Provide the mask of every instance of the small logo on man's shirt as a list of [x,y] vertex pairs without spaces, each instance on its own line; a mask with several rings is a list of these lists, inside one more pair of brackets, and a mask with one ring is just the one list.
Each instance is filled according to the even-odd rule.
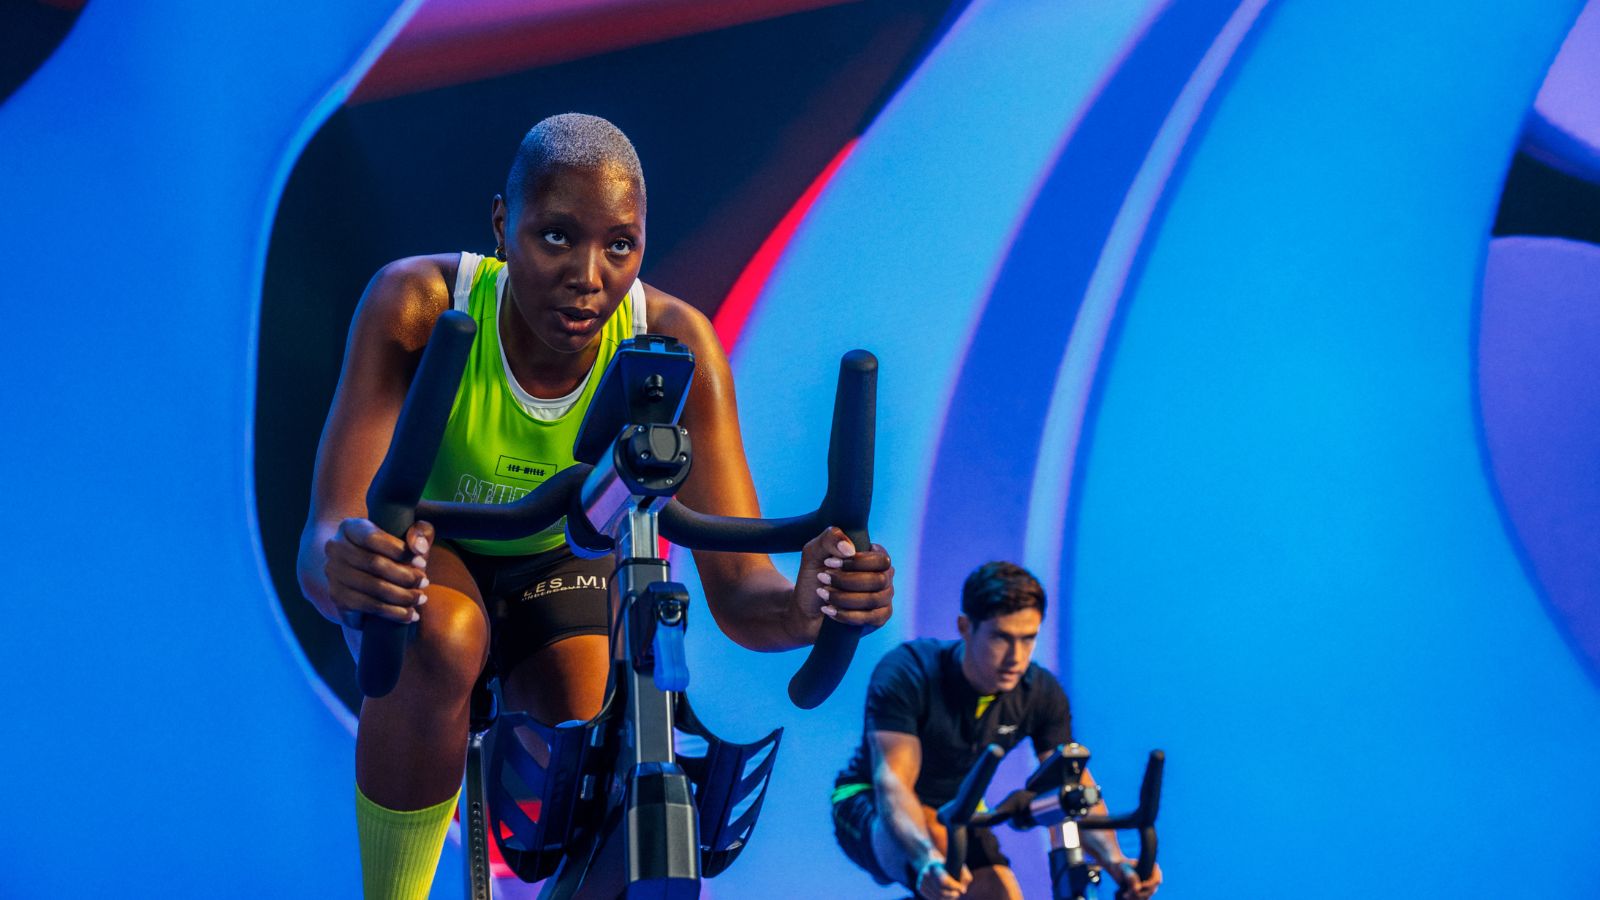
[[1003,724],[998,727],[997,731],[999,735],[1007,735],[1015,732],[1018,726],[1014,724]]

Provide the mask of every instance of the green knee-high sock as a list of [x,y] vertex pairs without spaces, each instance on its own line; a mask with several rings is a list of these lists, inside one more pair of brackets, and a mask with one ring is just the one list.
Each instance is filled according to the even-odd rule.
[[433,806],[413,811],[394,811],[378,805],[365,796],[357,786],[357,818],[365,900],[426,900],[459,795]]

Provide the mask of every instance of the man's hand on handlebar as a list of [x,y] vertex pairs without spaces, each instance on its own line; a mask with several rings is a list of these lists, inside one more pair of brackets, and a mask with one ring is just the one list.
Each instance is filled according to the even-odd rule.
[[881,626],[889,619],[892,609],[894,571],[888,554],[881,545],[873,544],[869,550],[858,550],[840,529],[831,526],[803,547],[800,570],[795,583],[795,601],[803,620],[813,633],[824,615],[844,624],[866,626],[869,630]]
[[944,860],[936,857],[929,857],[919,868],[917,876],[917,894],[925,900],[957,900],[964,895],[972,880],[971,873],[963,867],[962,878],[958,881],[946,870]]
[[1162,872],[1158,863],[1148,880],[1140,879],[1131,860],[1125,859],[1106,867],[1106,871],[1117,884],[1116,900],[1148,900],[1156,891],[1162,880]]
[[374,615],[402,624],[418,621],[417,608],[425,604],[428,581],[426,574],[427,556],[435,535],[431,524],[419,520],[410,527],[403,542],[365,518],[348,518],[341,521],[337,533],[324,544],[325,567],[329,596],[337,610],[337,622],[359,629],[362,615]]

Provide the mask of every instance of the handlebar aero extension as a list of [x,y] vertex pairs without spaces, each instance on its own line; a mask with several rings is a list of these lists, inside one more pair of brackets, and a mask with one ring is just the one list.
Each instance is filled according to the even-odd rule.
[[[423,353],[395,427],[395,438],[366,495],[368,518],[386,532],[402,539],[417,517],[416,506],[432,468],[476,330],[475,321],[465,312],[450,310],[440,315]],[[381,697],[392,691],[399,678],[405,647],[414,626],[372,616],[365,616],[361,624],[362,638],[357,668],[359,686],[366,697]]]
[[945,869],[958,882],[965,863],[969,835],[968,828],[1005,753],[1001,747],[992,743],[987,746],[966,776],[953,799],[938,809],[938,818],[947,830],[947,843]]

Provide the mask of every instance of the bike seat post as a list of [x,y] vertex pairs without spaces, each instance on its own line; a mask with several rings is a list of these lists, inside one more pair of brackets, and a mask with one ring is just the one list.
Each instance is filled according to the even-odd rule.
[[460,820],[466,857],[466,897],[470,900],[492,900],[492,875],[490,869],[487,799],[485,783],[485,731],[472,731],[469,736],[465,783],[461,801]]
[[461,801],[460,820],[466,858],[466,897],[470,900],[491,900],[492,893],[487,816],[487,793],[485,785],[486,758],[485,740],[488,730],[493,726],[498,714],[498,701],[486,673],[473,688],[469,706],[469,739],[464,788]]

